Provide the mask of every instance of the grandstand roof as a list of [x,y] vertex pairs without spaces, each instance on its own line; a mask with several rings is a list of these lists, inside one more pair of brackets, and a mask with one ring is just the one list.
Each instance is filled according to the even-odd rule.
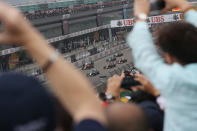
[[23,12],[29,12],[50,9],[62,8],[63,7],[76,6],[81,5],[81,1],[83,1],[83,4],[92,4],[100,2],[115,1],[119,1],[117,0],[2,0],[12,5],[17,7]]
[[31,5],[34,4],[41,4],[55,2],[62,2],[73,1],[77,1],[75,0],[2,0],[12,5],[17,6]]

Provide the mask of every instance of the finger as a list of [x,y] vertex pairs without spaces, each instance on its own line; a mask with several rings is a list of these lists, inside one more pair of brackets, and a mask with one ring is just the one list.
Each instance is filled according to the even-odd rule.
[[121,76],[122,80],[125,76],[125,75],[124,71],[122,71]]
[[107,81],[109,84],[110,80],[111,82],[112,80],[111,76]]
[[120,77],[117,75],[115,75],[111,78],[114,80],[118,79]]
[[[0,19],[2,23],[7,24],[11,22],[12,23],[17,23],[15,22],[16,20],[17,19],[18,19],[22,16],[19,9],[13,7],[5,3],[0,1]],[[6,14],[5,12],[6,10]]]
[[136,72],[135,77],[139,77],[140,75],[141,74],[137,73]]
[[132,76],[136,76],[131,72],[130,75]]
[[116,78],[114,77],[118,77],[118,75],[114,75],[113,77]]
[[134,80],[140,82],[142,84],[143,84],[143,80],[139,78],[135,77],[137,78],[134,78]]
[[146,81],[140,77],[137,77],[134,79],[143,85],[147,84],[146,83]]
[[137,89],[144,90],[144,86],[136,86]]
[[139,74],[135,74],[135,78],[142,79],[143,77],[143,75]]
[[129,89],[136,91],[137,90],[144,90],[144,87],[142,86],[134,86]]
[[3,20],[7,20],[5,18],[7,17],[7,13],[5,13],[5,11],[9,11],[11,7],[12,6],[10,6],[6,3],[0,1],[0,18],[3,23],[6,22]]
[[146,81],[147,80],[145,76],[141,74],[137,74],[136,78],[137,77],[139,79],[141,79],[141,81]]
[[136,73],[136,75],[139,75],[140,74],[137,70]]

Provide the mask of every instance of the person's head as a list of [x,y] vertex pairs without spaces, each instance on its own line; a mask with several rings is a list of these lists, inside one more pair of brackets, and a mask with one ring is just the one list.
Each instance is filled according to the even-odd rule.
[[57,106],[57,101],[55,101],[55,99],[54,95],[49,92],[40,82],[31,77],[19,74],[13,74],[9,73],[7,74],[1,74],[0,77],[0,109],[1,115],[0,119],[1,125],[0,130],[11,131],[35,131],[39,130],[46,131],[54,131],[58,124],[56,123],[60,121],[56,120],[61,118],[57,116],[59,112],[60,108],[64,109],[59,106]]
[[135,88],[136,87],[132,88],[133,93],[132,94],[132,101],[137,104],[144,101],[148,101],[147,100],[155,102],[156,100],[156,98],[152,95],[144,91],[139,89],[135,89]]
[[166,25],[160,26],[162,27],[157,30],[157,35],[156,43],[161,51],[163,55],[164,58],[168,64],[172,64],[175,62],[177,62],[181,64],[182,65],[184,65],[197,62],[197,36],[197,28],[191,24],[183,22],[179,22],[181,23],[171,23]]
[[135,104],[125,103],[114,103],[106,108],[106,115],[108,120],[109,126],[109,127],[108,131],[147,131],[148,129],[148,124],[147,119],[142,109],[136,105]]

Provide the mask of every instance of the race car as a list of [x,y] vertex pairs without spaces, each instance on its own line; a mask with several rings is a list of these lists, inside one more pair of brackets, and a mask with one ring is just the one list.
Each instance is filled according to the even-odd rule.
[[94,68],[94,62],[90,61],[92,62],[86,62],[84,65],[83,63],[82,70],[86,70]]
[[106,62],[111,62],[116,61],[116,57],[113,56],[107,59],[106,58]]
[[114,54],[114,57],[119,57],[123,56],[123,53],[118,53]]
[[106,66],[103,67],[103,69],[110,69],[116,67],[116,64],[113,62],[110,63]]
[[118,60],[118,64],[122,64],[127,62],[127,59],[123,58],[121,58]]
[[89,77],[93,77],[101,73],[97,70],[95,69],[94,69],[89,73],[86,75]]

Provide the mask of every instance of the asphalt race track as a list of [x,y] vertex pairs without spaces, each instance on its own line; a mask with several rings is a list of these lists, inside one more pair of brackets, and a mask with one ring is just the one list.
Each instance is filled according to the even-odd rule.
[[[104,69],[102,68],[108,64],[108,62],[106,62],[106,59],[114,55],[115,54],[112,54],[109,56],[99,60],[95,62],[94,63],[94,68],[98,70],[100,73],[99,75],[92,77],[88,77],[91,82],[95,87],[100,84],[103,83],[105,83],[107,79],[113,75],[114,74],[120,74],[124,69],[125,67],[126,69],[130,67],[130,66],[133,61],[133,59],[131,55],[131,50],[132,49],[129,48],[125,49],[121,51],[124,55],[122,57],[118,57],[117,60],[120,58],[124,58],[123,57],[127,59],[127,62],[123,64],[116,64],[116,67],[111,69]],[[82,71],[81,69],[81,71],[86,77],[86,74],[91,72],[92,69],[88,70],[84,70]]]

